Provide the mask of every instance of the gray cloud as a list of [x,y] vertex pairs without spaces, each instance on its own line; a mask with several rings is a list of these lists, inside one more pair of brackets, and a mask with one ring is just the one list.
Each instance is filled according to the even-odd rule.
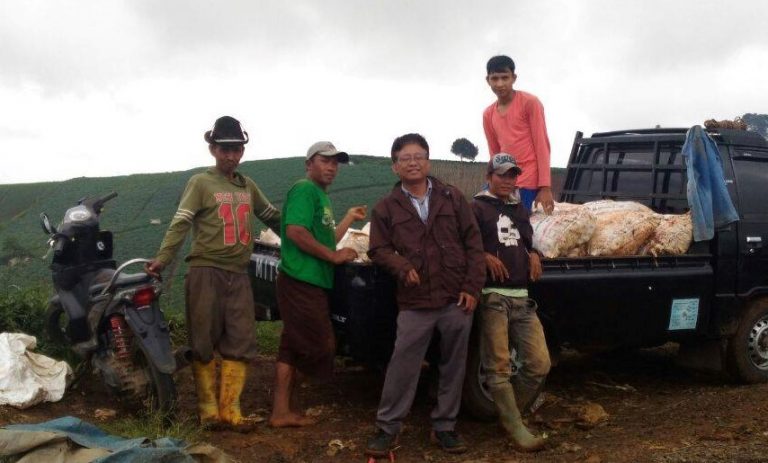
[[[205,151],[199,161],[170,154],[197,152],[200,132],[221,112],[237,114],[264,138],[254,156],[299,154],[313,137],[331,137],[362,152],[385,152],[391,137],[404,130],[423,130],[437,151],[447,152],[451,139],[465,135],[485,151],[479,112],[494,99],[483,82],[485,61],[493,54],[508,53],[518,64],[517,88],[535,93],[544,102],[556,166],[564,164],[574,130],[597,131],[662,124],[675,125],[700,122],[704,117],[731,117],[748,112],[768,112],[768,91],[764,78],[768,56],[768,34],[762,24],[768,15],[768,1],[746,0],[725,5],[721,0],[543,0],[539,2],[442,0],[319,1],[211,0],[79,0],[75,2],[28,1],[0,3],[0,98],[24,117],[0,113],[0,149],[8,152],[29,142],[47,153],[80,143],[74,134],[85,125],[97,127],[100,144],[114,143],[114,157],[98,158],[124,173],[130,168],[118,160],[142,156],[145,145],[153,144],[168,156],[146,156],[134,169],[171,169],[207,161]],[[71,165],[77,175],[96,165]],[[158,126],[163,126],[164,139],[151,139]],[[142,143],[132,140],[135,133],[150,134]]]

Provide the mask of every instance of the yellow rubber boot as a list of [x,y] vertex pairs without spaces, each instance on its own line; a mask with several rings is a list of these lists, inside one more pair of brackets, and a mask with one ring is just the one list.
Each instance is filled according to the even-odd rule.
[[222,422],[229,425],[233,429],[237,431],[244,432],[250,431],[253,427],[252,424],[247,422],[242,416],[240,406],[240,396],[243,390],[246,379],[247,368],[247,364],[244,362],[229,360],[223,360],[221,370],[221,384],[219,400],[219,415]]
[[203,363],[198,361],[192,361],[192,368],[195,381],[198,404],[198,412],[201,425],[213,424],[218,423],[220,418],[218,405],[216,399],[216,362],[213,360],[207,363]]

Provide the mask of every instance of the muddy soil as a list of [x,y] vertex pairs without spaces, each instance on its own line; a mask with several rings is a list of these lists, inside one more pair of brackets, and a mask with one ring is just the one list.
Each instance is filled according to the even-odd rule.
[[[768,462],[768,384],[746,386],[733,384],[719,376],[687,371],[673,363],[674,348],[668,348],[589,356],[568,352],[549,376],[545,405],[529,421],[533,429],[548,436],[548,448],[536,454],[518,453],[507,446],[496,425],[461,415],[458,428],[471,449],[464,455],[448,455],[428,443],[429,413],[433,403],[427,381],[418,395],[402,436],[397,462],[452,462],[495,463],[528,462],[655,462],[672,463],[695,462]],[[364,462],[363,447],[372,431],[383,375],[353,365],[339,366],[335,380],[327,385],[309,385],[302,389],[305,404],[320,420],[316,426],[299,429],[272,429],[262,422],[255,432],[243,435],[230,432],[210,432],[203,434],[206,440],[242,462]],[[99,424],[94,415],[97,408],[115,408],[114,401],[105,394],[74,390],[58,403],[41,405],[25,411],[0,406],[0,423],[38,422],[66,415],[72,415]],[[244,412],[266,418],[271,400],[273,369],[273,358],[261,357],[254,364],[242,399]],[[181,396],[180,413],[183,418],[194,415],[194,392],[190,369],[178,373],[177,381]]]

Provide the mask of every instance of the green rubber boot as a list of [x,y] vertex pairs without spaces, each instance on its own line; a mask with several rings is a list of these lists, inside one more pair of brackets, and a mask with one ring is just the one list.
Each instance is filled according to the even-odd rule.
[[526,427],[522,420],[521,415],[516,403],[514,392],[510,384],[509,387],[505,387],[492,390],[491,393],[498,411],[500,423],[509,438],[511,443],[517,450],[525,452],[534,452],[542,449],[546,443],[543,438],[534,436]]

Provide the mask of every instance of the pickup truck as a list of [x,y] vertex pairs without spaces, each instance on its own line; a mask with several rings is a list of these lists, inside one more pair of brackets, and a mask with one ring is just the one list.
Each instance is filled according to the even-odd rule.
[[[768,235],[768,141],[754,132],[721,129],[708,132],[718,146],[728,191],[739,214],[739,221],[717,230],[712,240],[694,243],[684,256],[586,257],[542,259],[544,272],[541,279],[531,287],[553,355],[563,345],[584,350],[656,346],[669,342],[680,343],[679,357],[683,364],[727,372],[744,383],[768,382],[768,252],[763,251],[763,237]],[[639,202],[660,213],[685,213],[689,208],[686,195],[687,171],[681,151],[687,129],[645,129],[596,133],[587,138],[577,131],[570,156],[560,201],[576,203],[607,199]],[[386,363],[394,341],[396,309],[391,278],[375,266],[352,264],[338,268],[332,313],[341,352],[367,362]],[[276,313],[273,284],[278,251],[257,244],[251,265],[258,310],[266,320]],[[466,410],[480,418],[494,417],[494,406],[484,383],[484,374],[476,338],[471,345],[463,401]]]

